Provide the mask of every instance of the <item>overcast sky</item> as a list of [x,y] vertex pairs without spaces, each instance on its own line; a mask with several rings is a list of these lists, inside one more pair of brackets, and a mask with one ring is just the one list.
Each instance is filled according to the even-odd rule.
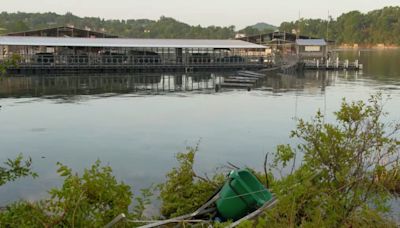
[[79,16],[90,16],[99,17],[107,19],[138,19],[142,18],[157,19],[162,15],[174,18],[186,23],[205,26],[212,25],[217,25],[221,26],[234,25],[239,29],[245,26],[254,24],[258,22],[265,22],[279,26],[281,22],[296,20],[299,16],[307,18],[327,18],[328,10],[334,18],[345,12],[356,10],[366,12],[386,6],[396,6],[400,5],[400,0],[285,0],[174,0],[63,0],[0,0],[0,11],[15,12],[19,11],[24,12],[55,12],[61,14],[69,12]]

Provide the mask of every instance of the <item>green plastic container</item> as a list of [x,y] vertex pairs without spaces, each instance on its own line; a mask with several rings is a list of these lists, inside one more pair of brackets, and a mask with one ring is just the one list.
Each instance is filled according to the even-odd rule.
[[239,219],[250,213],[263,205],[272,198],[271,194],[250,171],[246,169],[241,169],[239,170],[234,170],[230,172],[228,181],[225,183],[220,192],[220,199],[218,199],[216,203],[219,214],[225,219],[234,221]]

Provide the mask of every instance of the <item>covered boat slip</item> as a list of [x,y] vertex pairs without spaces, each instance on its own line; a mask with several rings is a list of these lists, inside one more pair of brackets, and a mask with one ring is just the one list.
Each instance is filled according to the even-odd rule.
[[269,60],[266,55],[265,47],[240,40],[212,40],[190,39],[137,39],[115,38],[39,37],[3,36],[0,39],[0,61],[4,61],[13,56],[18,56],[18,65],[11,70],[27,72],[37,70],[96,70],[100,71],[115,70],[164,70],[193,70],[201,68],[263,68]]

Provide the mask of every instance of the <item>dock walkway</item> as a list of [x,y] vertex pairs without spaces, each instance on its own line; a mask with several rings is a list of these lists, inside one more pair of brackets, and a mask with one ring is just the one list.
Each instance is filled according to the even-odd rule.
[[223,79],[223,81],[219,86],[223,88],[246,88],[250,90],[251,88],[255,87],[255,86],[259,80],[265,77],[266,75],[262,73],[252,72],[254,71],[249,71],[241,70],[243,71],[238,71],[237,74]]
[[83,73],[119,73],[142,72],[187,72],[209,70],[243,70],[241,69],[257,70],[265,68],[265,64],[243,62],[245,63],[226,63],[222,64],[216,63],[188,64],[100,64],[102,65],[78,64],[61,65],[53,64],[23,64],[11,67],[8,68],[9,73],[18,74],[46,74]]
[[339,59],[338,59],[334,61],[327,61],[324,63],[319,62],[319,60],[311,61],[305,61],[304,64],[304,69],[307,70],[325,70],[329,71],[334,70],[344,70],[353,71],[362,70],[363,66],[363,65],[358,62],[358,60],[351,62],[348,60],[343,61],[339,61]]

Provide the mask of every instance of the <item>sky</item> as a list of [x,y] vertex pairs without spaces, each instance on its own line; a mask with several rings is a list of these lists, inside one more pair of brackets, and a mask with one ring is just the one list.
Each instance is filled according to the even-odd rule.
[[98,17],[108,19],[157,19],[161,16],[172,17],[180,21],[193,25],[198,25],[207,26],[211,25],[226,26],[233,25],[239,29],[260,22],[264,22],[279,26],[282,21],[294,21],[300,17],[309,18],[327,18],[328,14],[335,18],[341,14],[353,10],[358,10],[365,13],[371,10],[383,8],[385,6],[400,6],[400,0],[285,0],[174,0],[63,0],[0,0],[0,11],[13,12],[55,12],[60,14],[64,14],[70,12],[78,16],[85,16]]

